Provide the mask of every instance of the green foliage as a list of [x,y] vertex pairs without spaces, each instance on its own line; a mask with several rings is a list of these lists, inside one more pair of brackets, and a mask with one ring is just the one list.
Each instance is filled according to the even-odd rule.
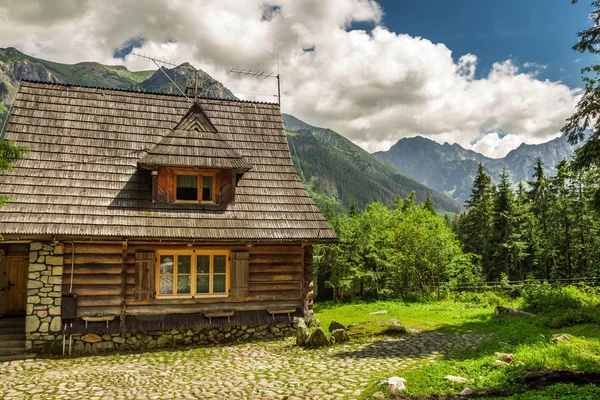
[[579,169],[565,159],[557,164],[557,176],[546,178],[539,158],[534,166],[533,180],[528,182],[529,188],[521,182],[515,191],[509,183],[508,175],[504,173],[498,186],[494,188],[489,186],[491,181],[481,166],[472,193],[471,199],[467,202],[468,212],[460,216],[455,227],[465,251],[475,254],[487,281],[498,281],[503,272],[510,281],[523,280],[530,275],[542,279],[572,278],[594,276],[600,272],[600,221],[594,213],[593,204],[600,185],[600,172],[598,168]]
[[397,200],[394,210],[379,203],[369,204],[363,213],[355,212],[339,215],[330,221],[339,238],[339,243],[315,246],[315,264],[318,274],[334,292],[334,299],[342,299],[346,296],[358,296],[364,298],[401,298],[405,300],[421,301],[442,282],[452,281],[461,283],[475,281],[477,274],[470,261],[470,257],[464,254],[454,233],[444,220],[424,206],[416,206],[413,193],[404,200]]
[[503,293],[501,292],[483,291],[485,292],[457,292],[453,293],[451,297],[456,301],[461,303],[465,303],[471,305],[477,305],[489,307],[493,307],[506,304],[510,301],[508,297]]
[[540,283],[537,281],[531,281],[526,284],[522,290],[523,306],[525,310],[535,313],[551,313],[557,311],[563,311],[569,309],[576,309],[595,305],[596,301],[595,295],[584,291],[574,286],[554,287],[546,282]]
[[[13,162],[23,158],[23,156],[27,149],[23,147],[15,146],[9,141],[3,140],[0,139],[0,174],[5,171],[11,168]],[[9,198],[4,196],[0,196],[0,207],[5,203],[10,200]]]

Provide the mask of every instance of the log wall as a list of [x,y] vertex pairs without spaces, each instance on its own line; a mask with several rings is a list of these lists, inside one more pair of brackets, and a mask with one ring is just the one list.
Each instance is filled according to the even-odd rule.
[[[190,247],[180,244],[172,244],[116,243],[107,244],[87,243],[75,243],[75,249],[72,292],[78,295],[78,316],[93,315],[156,315],[194,313],[221,310],[246,311],[251,310],[264,310],[272,308],[290,308],[302,309],[305,293],[304,251],[301,243],[291,244],[255,244],[249,247],[244,244],[210,245],[197,245]],[[246,298],[236,297],[191,299],[193,298],[136,300],[134,296],[135,282],[135,252],[142,251],[171,250],[202,250],[213,249],[249,252],[249,271],[248,294]],[[63,294],[69,293],[71,278],[71,245],[65,244],[63,287]]]

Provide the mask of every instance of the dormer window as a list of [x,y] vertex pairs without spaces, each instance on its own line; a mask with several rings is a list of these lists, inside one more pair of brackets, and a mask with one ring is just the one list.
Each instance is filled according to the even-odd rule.
[[215,128],[199,103],[194,103],[180,122],[139,160],[139,167],[152,171],[152,202],[195,204],[211,207],[215,206],[224,207],[234,201],[235,188],[240,176],[251,168],[250,164],[235,150]]
[[175,188],[175,202],[191,202],[216,203],[216,193],[217,195],[216,184],[217,181],[215,173],[184,173],[176,171]]

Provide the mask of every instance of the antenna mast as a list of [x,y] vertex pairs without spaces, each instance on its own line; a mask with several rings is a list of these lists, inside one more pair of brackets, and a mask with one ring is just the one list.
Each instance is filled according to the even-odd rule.
[[[158,68],[177,89],[182,95],[189,99],[188,94],[192,94],[195,100],[199,97],[198,84],[198,71],[195,67],[191,66],[187,66],[188,70],[194,71],[194,87],[189,87],[191,86],[186,87],[186,92],[184,92],[170,76],[164,71],[162,66],[158,63],[175,68],[181,66],[174,63],[164,60],[156,58],[133,52],[127,53],[140,58],[149,60],[153,62]],[[125,53],[123,49],[116,48],[115,51]]]
[[256,78],[265,78],[263,79],[272,78],[277,78],[277,83],[278,93],[277,95],[278,99],[278,103],[281,109],[281,102],[280,79],[280,73],[275,74],[272,72],[268,73],[264,71],[241,70],[237,70],[232,68],[228,73],[233,73],[237,74],[241,76],[248,76]]

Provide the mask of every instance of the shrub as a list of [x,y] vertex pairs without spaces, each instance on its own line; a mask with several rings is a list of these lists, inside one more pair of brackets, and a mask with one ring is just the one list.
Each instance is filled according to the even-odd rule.
[[549,314],[558,311],[577,309],[584,307],[593,307],[596,302],[596,296],[584,287],[567,286],[561,287],[554,287],[546,282],[542,283],[535,281],[530,281],[524,286],[522,291],[523,305],[524,309],[531,312],[543,314]]
[[472,292],[460,292],[454,294],[454,301],[478,305],[494,307],[503,304],[507,301],[507,297],[503,293],[499,293],[490,291],[487,291],[478,293]]

